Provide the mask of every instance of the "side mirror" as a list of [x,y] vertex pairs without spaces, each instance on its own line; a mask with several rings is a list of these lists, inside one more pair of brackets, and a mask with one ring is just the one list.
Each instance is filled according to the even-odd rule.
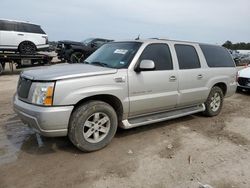
[[136,69],[136,72],[144,71],[148,71],[153,70],[155,69],[155,65],[154,61],[150,60],[142,60],[139,65]]

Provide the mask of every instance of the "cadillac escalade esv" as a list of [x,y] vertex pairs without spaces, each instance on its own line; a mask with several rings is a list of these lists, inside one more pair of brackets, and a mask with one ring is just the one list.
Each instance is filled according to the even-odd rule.
[[106,146],[114,136],[118,126],[127,129],[139,126],[150,124],[200,112],[207,116],[214,116],[219,114],[222,108],[224,97],[228,97],[234,94],[236,89],[236,70],[234,62],[227,50],[220,46],[205,44],[167,40],[150,39],[107,43],[97,50],[82,63],[57,65],[35,70],[28,70],[21,73],[16,94],[14,96],[14,109],[22,120],[40,134],[51,137],[60,136],[68,136],[74,145],[83,151],[92,151],[100,149]]

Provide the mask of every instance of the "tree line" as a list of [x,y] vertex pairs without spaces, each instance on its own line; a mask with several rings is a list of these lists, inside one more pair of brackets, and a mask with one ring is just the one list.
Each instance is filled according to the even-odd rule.
[[225,42],[222,46],[228,49],[235,50],[250,50],[250,43],[241,42],[237,43],[234,43],[234,44],[230,41],[229,40]]

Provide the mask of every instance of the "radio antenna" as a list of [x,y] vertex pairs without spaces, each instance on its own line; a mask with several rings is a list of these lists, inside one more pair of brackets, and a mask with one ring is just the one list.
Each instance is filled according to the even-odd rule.
[[138,37],[134,39],[136,40],[140,40],[140,34],[137,36]]

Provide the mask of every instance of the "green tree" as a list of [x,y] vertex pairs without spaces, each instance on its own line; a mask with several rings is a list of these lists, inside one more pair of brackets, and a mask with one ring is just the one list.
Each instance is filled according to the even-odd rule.
[[234,44],[230,41],[229,40],[225,42],[222,46],[228,49],[235,50],[250,50],[250,43],[241,42],[237,43],[234,43]]

